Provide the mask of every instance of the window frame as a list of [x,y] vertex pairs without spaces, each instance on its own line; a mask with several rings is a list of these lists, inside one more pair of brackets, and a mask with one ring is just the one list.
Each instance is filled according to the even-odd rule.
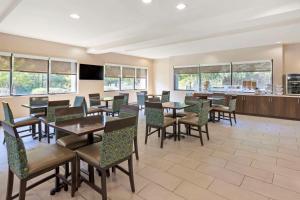
[[[230,69],[230,85],[228,86],[233,86],[233,81],[234,83],[233,76],[233,72],[232,67],[233,69],[233,64],[240,64],[255,63],[266,62],[270,62],[271,66],[271,82],[272,88],[274,85],[274,66],[273,59],[267,59],[265,60],[256,60],[248,61],[230,62],[224,63],[206,64],[191,65],[173,66],[173,87],[174,91],[188,91],[186,92],[192,91],[196,91],[194,90],[188,90],[180,89],[176,89],[176,79],[175,68],[187,68],[194,67],[209,66],[228,65],[229,65]],[[197,91],[201,91],[202,86],[201,83],[201,71],[200,69],[198,73],[199,79],[199,84],[197,90]]]
[[[109,63],[105,63],[104,66],[104,87],[105,89],[105,80],[106,76],[105,70],[106,72],[106,66],[111,66],[120,67],[121,73],[120,71],[119,84],[119,88],[115,90],[106,90],[104,89],[104,92],[108,92],[125,91],[130,91],[143,90],[147,90],[148,86],[148,77],[149,75],[148,70],[149,72],[148,67],[140,67],[128,65],[114,64]],[[123,68],[131,68],[135,69],[135,73],[133,89],[122,89],[123,72]],[[137,69],[145,69],[147,71],[146,84],[145,89],[136,89],[137,70]]]
[[[0,52],[0,56],[6,56],[10,57],[9,84],[9,95],[0,95],[0,97],[20,96],[41,96],[65,94],[75,94],[78,92],[79,84],[78,86],[79,80],[78,82],[79,66],[79,62],[76,60],[66,59],[62,58],[58,58],[43,56],[39,56],[27,54],[21,54],[9,52]],[[13,94],[13,72],[14,62],[16,57],[23,58],[33,59],[46,60],[47,62],[47,70],[46,75],[47,73],[46,88],[46,93],[44,94]],[[50,85],[50,70],[51,60],[60,61],[70,62],[74,62],[76,65],[76,90],[75,92],[55,93],[50,93],[49,89]],[[35,73],[39,73],[41,72],[37,72]],[[31,72],[34,73],[36,72]]]

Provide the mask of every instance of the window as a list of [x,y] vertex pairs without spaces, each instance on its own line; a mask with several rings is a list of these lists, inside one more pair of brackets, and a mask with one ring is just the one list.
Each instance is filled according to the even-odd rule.
[[[260,89],[266,89],[268,85],[272,85],[272,61],[256,61],[254,62],[248,62],[232,63],[232,84],[241,88],[246,89],[255,89],[256,87]],[[252,86],[248,87],[246,82],[252,82]]]
[[50,86],[49,87],[49,93],[72,93],[76,92],[77,84],[77,62],[67,61],[51,60],[51,65],[50,69],[49,82]]
[[199,88],[199,68],[198,66],[194,66],[192,67],[174,67],[174,71],[175,81],[174,80],[175,86],[175,90],[198,90]]
[[146,90],[147,88],[147,69],[140,68],[136,68],[136,72],[135,87],[136,90]]
[[122,70],[122,74],[121,89],[124,90],[132,90],[134,89],[135,75],[135,68],[125,67],[123,67]]
[[104,91],[113,91],[120,90],[120,83],[121,71],[121,67],[119,66],[111,66],[107,65],[106,67],[105,65],[105,74],[104,87]]
[[201,65],[200,68],[200,72],[201,86],[202,90],[205,84],[209,84],[209,89],[212,91],[224,91],[225,88],[226,90],[226,86],[230,86],[231,84],[231,65],[229,64],[217,64],[213,65]]
[[0,55],[0,96],[6,96],[10,95],[10,75],[11,61],[11,57],[8,53],[7,55],[3,54],[4,55]]
[[33,58],[15,55],[14,60],[12,71],[12,94],[16,95],[20,95],[43,94],[47,94],[47,82],[48,64],[48,60],[46,59],[37,58]]

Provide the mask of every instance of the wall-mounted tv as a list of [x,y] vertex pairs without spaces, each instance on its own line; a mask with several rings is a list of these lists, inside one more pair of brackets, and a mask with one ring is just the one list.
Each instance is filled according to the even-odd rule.
[[84,64],[80,64],[80,72],[79,74],[80,80],[102,80],[104,79],[103,70],[104,67],[103,66],[95,65]]

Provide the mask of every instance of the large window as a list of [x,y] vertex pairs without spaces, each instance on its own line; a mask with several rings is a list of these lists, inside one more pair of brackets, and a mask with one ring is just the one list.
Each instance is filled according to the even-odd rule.
[[147,88],[147,69],[140,68],[136,68],[136,72],[135,87],[136,90],[146,90]]
[[191,67],[174,67],[174,74],[175,82],[174,80],[175,86],[175,90],[198,90],[199,86],[199,67],[197,66],[193,66]]
[[135,75],[135,68],[125,67],[123,67],[122,70],[122,74],[121,89],[124,90],[132,90],[134,89]]
[[0,96],[19,95],[40,95],[52,93],[69,93],[77,91],[77,62],[73,61],[64,61],[48,58],[50,57],[45,57],[26,55],[6,53],[0,53]]
[[108,91],[129,90],[143,90],[147,89],[147,70],[146,68],[142,68],[129,66],[107,65],[105,67],[104,89],[104,91]]
[[[232,63],[232,80],[233,80],[232,84],[239,87],[246,89],[255,89],[254,87],[261,89],[266,89],[268,85],[272,85],[272,62],[270,61],[258,61],[254,62],[248,62]],[[246,83],[252,82],[252,84],[250,87],[246,88],[248,84]]]
[[10,71],[11,61],[11,57],[9,54],[5,54],[1,55],[0,53],[0,96],[6,96],[10,95]]
[[14,58],[13,68],[12,75],[12,94],[15,95],[20,95],[41,94],[47,94],[47,81],[48,65],[48,61],[47,59],[35,58],[30,58],[16,55]]
[[77,84],[76,80],[77,80],[77,62],[67,61],[51,60],[50,76],[49,85],[50,83],[49,89],[49,93],[69,93],[76,92],[76,88]]
[[221,64],[200,65],[181,67],[174,67],[174,90],[192,90],[196,91],[209,89],[209,91],[216,92],[220,91],[221,92],[225,91],[229,89],[231,90],[240,91],[249,90],[254,91],[255,88],[264,89],[272,87],[273,67],[272,59],[265,61],[238,62]]
[[109,65],[105,66],[105,73],[104,90],[107,91],[113,91],[120,90],[120,85],[121,71],[121,67],[119,66],[107,66]]
[[231,76],[230,69],[231,67],[230,62],[229,64],[225,64],[207,65],[201,65],[200,68],[200,77],[202,89],[203,89],[204,85],[207,84],[209,85],[209,89],[212,91],[217,91],[221,90],[221,91],[225,89],[226,87],[231,85]]

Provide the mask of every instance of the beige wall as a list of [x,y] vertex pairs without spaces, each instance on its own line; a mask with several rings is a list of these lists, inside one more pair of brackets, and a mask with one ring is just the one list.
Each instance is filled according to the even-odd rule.
[[[173,81],[173,66],[182,65],[210,64],[222,63],[231,62],[246,61],[259,60],[268,60],[273,59],[274,65],[274,84],[282,84],[282,75],[284,71],[283,66],[283,45],[275,45],[273,46],[262,47],[242,49],[227,51],[218,52],[203,54],[197,54],[181,56],[172,57],[168,59],[163,59],[154,61],[154,65],[153,69],[155,69],[154,76],[154,88],[155,92],[159,92],[164,89],[167,90],[171,90],[171,96],[172,100],[177,101],[182,101],[186,93],[187,92],[181,91],[174,91]],[[164,88],[161,88],[164,82]]]
[[[148,67],[149,74],[148,87],[148,91],[152,92],[153,84],[153,69],[152,71],[153,60],[148,59],[112,53],[97,55],[87,54],[85,48],[78,47],[61,44],[39,40],[5,34],[0,33],[0,52],[9,52],[25,54],[29,54],[41,56],[45,56],[61,58],[74,59],[81,63],[102,65],[106,63],[110,63],[128,65]],[[90,93],[101,93],[102,96],[112,96],[119,93],[117,92],[104,92],[104,88],[103,81],[81,81],[79,83],[78,94],[81,95],[86,96]],[[28,115],[29,110],[20,105],[28,103],[29,99],[28,96],[16,96],[12,97],[6,97],[0,98],[0,101],[4,100],[9,102],[15,117],[19,117]],[[50,100],[63,99],[69,99],[72,103],[76,94],[64,94],[62,95],[50,95]],[[130,94],[130,101],[136,101],[136,91],[128,91]],[[0,119],[3,119],[3,111],[1,105],[0,108]]]
[[300,73],[300,44],[290,44],[288,45],[284,45],[284,72],[285,74],[290,73]]

